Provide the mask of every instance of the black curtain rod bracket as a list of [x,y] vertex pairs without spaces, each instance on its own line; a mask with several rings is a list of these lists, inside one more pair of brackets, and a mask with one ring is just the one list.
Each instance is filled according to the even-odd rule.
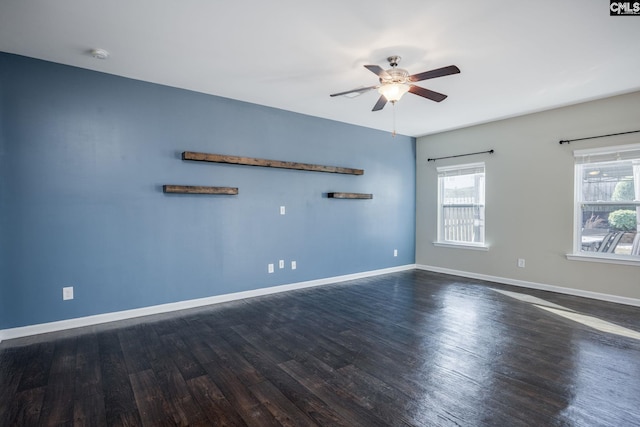
[[478,152],[462,154],[457,155],[447,156],[435,158],[428,158],[427,161],[429,162],[444,159],[461,157],[474,155],[481,154],[493,154],[494,150],[492,148],[491,150]]
[[560,140],[559,143],[561,145],[565,143],[568,144],[575,141],[579,141],[593,139],[607,137],[615,136],[640,132],[640,130],[634,130],[636,131],[632,131],[617,133],[588,137],[572,139],[568,140]]

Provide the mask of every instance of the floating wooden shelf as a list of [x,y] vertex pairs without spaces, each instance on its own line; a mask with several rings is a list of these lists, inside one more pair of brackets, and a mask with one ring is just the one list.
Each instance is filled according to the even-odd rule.
[[208,162],[234,164],[254,166],[279,168],[331,173],[363,175],[365,170],[331,166],[327,166],[311,164],[283,161],[255,158],[203,153],[185,151],[182,154],[182,159],[187,160]]
[[328,193],[328,198],[344,199],[372,199],[374,194],[356,193],[334,192]]
[[164,193],[174,193],[197,194],[211,194],[234,195],[238,195],[238,188],[232,187],[221,187],[199,186],[191,186],[169,185],[164,185],[163,188]]

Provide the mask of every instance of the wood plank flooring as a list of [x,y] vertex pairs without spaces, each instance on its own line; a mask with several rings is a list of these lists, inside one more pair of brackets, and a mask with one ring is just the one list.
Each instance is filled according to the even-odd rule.
[[494,290],[498,289],[532,296],[640,333],[640,308],[415,270],[120,322],[7,341],[0,344],[0,426],[174,426],[540,426],[573,425],[596,426],[640,426],[640,340],[597,330]]

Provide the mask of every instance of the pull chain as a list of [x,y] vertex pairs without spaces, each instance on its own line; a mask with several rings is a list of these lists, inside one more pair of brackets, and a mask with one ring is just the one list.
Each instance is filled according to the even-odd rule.
[[395,137],[396,135],[396,107],[395,109],[396,102],[392,102],[393,110],[393,126],[392,137]]

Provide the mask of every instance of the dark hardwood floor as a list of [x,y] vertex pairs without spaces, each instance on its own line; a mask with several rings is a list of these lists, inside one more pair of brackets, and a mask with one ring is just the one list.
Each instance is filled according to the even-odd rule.
[[[173,313],[7,341],[0,344],[0,426],[96,425],[337,426],[636,426],[640,425],[640,341],[632,335],[640,331],[640,308],[415,270]],[[533,296],[557,305],[570,314],[581,313],[628,329],[629,336],[601,331],[539,307],[545,303],[524,301],[495,289]]]

